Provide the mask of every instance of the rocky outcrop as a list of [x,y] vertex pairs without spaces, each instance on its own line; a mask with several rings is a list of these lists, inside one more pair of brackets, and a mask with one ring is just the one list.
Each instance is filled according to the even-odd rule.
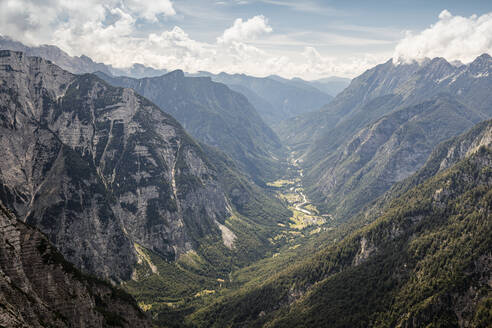
[[356,266],[361,264],[371,256],[378,249],[372,245],[370,243],[364,235],[361,239],[360,244],[359,250],[355,257],[352,264]]
[[200,239],[210,235],[221,237],[221,232],[216,222],[223,224],[230,215],[227,205],[227,196],[218,180],[218,171],[208,160],[202,149],[184,131],[178,122],[132,90],[112,87],[93,75],[73,75],[45,60],[10,51],[0,51],[0,144],[3,150],[0,168],[0,198],[23,221],[40,228],[68,260],[84,270],[118,281],[130,278],[137,259],[134,242],[170,260],[196,247]]
[[84,275],[63,259],[60,253],[52,246],[44,235],[35,229],[17,220],[11,212],[0,203],[0,326],[8,328],[27,327],[105,327],[110,326],[129,327],[151,327],[150,321],[141,311],[134,300],[127,294],[100,280]]

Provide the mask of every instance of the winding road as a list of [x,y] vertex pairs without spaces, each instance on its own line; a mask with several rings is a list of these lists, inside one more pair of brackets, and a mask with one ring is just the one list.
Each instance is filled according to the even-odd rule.
[[[302,190],[302,186],[298,185],[301,183],[297,183],[293,188],[294,188],[295,193],[297,193],[300,197],[302,201],[298,203],[293,204],[296,210],[304,213],[308,215],[315,215],[315,213],[304,208],[304,206],[310,203],[307,199],[306,195],[304,194]],[[300,178],[302,178],[303,174],[302,169],[300,169],[296,159],[291,158],[290,162],[292,166],[294,166]]]
[[309,203],[305,195],[299,188],[295,188],[295,192],[299,195],[300,195],[303,200],[301,203],[294,204],[296,210],[300,211],[308,215],[314,215],[314,213],[302,207]]

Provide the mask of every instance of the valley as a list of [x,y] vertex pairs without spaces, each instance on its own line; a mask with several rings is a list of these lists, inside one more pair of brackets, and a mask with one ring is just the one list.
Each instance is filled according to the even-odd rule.
[[[492,238],[492,57],[483,53],[462,66],[439,57],[420,62],[396,63],[390,60],[370,68],[350,81],[336,79],[338,94],[323,93],[334,85],[276,76],[255,77],[242,74],[170,71],[135,65],[119,70],[84,57],[72,57],[53,46],[29,47],[0,37],[0,43],[24,51],[0,50],[0,226],[0,326],[11,328],[30,326],[77,327],[139,326],[164,328],[227,327],[487,327],[492,320]],[[87,320],[76,307],[88,310]]]
[[330,224],[332,220],[331,214],[321,214],[316,207],[306,196],[304,192],[304,187],[302,183],[303,171],[300,167],[295,157],[296,153],[291,152],[287,159],[287,168],[285,176],[278,180],[266,184],[273,189],[279,199],[285,201],[287,206],[292,213],[288,223],[284,226],[288,226],[290,230],[274,237],[274,240],[285,238],[289,235],[306,236],[315,234],[332,228]]

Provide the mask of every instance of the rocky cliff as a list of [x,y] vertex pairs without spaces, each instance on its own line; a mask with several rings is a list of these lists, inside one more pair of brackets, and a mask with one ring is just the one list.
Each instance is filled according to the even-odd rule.
[[0,203],[0,326],[8,328],[27,327],[106,327],[110,326],[129,327],[151,327],[150,321],[129,295],[105,282],[83,274],[66,261],[41,232],[17,220],[11,212]]
[[[247,206],[249,199],[262,195],[261,190],[256,195],[241,193],[249,188],[247,181],[229,181],[230,189],[226,192],[219,180],[223,178],[215,165],[211,163],[202,149],[182,128],[176,120],[130,89],[112,87],[94,75],[74,75],[45,60],[10,51],[0,51],[0,141],[3,159],[0,168],[0,198],[21,220],[37,227],[45,233],[67,259],[83,270],[117,281],[130,279],[138,260],[137,245],[158,254],[161,258],[172,261],[184,254],[199,247],[202,240],[222,239],[224,227],[236,204]],[[229,191],[233,197],[229,200]]]

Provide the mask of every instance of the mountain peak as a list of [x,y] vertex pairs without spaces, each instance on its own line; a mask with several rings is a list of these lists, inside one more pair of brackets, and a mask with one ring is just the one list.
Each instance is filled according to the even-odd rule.
[[492,57],[486,53],[484,53],[476,58],[474,61],[467,65],[469,70],[474,74],[478,76],[488,76],[489,73],[492,68]]
[[177,79],[183,79],[185,77],[184,73],[181,69],[177,69],[177,70],[172,71],[165,75],[165,76],[169,77],[173,77]]
[[484,64],[491,63],[492,62],[492,58],[489,54],[485,53],[476,58],[471,64],[471,65]]
[[94,61],[89,57],[83,54],[80,56],[81,59],[92,62]]
[[424,65],[422,65],[422,71],[440,74],[450,74],[448,73],[456,68],[450,64],[445,58],[441,57],[435,57],[429,61]]
[[430,64],[449,64],[449,63],[445,58],[441,57],[436,57],[432,59],[431,58]]
[[478,57],[476,58],[479,59],[491,60],[492,58],[488,53],[484,53]]

